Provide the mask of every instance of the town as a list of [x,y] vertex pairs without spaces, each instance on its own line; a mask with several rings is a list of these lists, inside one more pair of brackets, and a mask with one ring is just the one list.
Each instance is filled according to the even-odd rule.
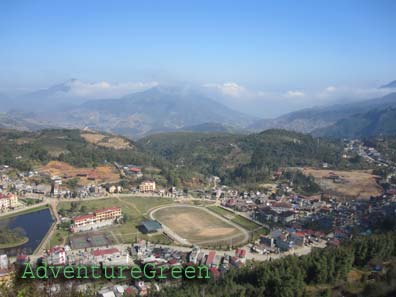
[[[176,265],[207,265],[213,278],[219,277],[231,268],[238,269],[250,261],[266,261],[292,255],[307,255],[313,248],[336,247],[344,241],[359,235],[369,234],[374,227],[385,218],[396,214],[396,199],[395,164],[384,157],[374,149],[357,140],[345,141],[344,155],[356,154],[379,169],[386,168],[386,176],[376,176],[360,171],[352,178],[348,172],[333,169],[327,164],[322,164],[322,168],[278,168],[269,184],[259,190],[240,190],[221,184],[220,178],[213,176],[208,178],[209,187],[205,189],[182,189],[157,187],[155,180],[145,178],[143,165],[113,163],[113,169],[137,182],[132,188],[118,183],[97,183],[94,173],[78,172],[74,175],[50,175],[43,170],[16,173],[10,166],[2,165],[0,169],[1,178],[0,191],[1,217],[32,211],[38,208],[48,208],[52,217],[52,222],[42,241],[31,250],[20,247],[5,249],[5,254],[1,255],[0,280],[5,283],[10,279],[17,268],[26,263],[46,263],[50,265],[142,265],[151,263],[159,267],[172,267]],[[157,283],[137,280],[131,283],[121,281],[105,283],[98,291],[98,297],[122,296],[126,291],[142,296],[168,285],[172,280]],[[306,183],[304,172],[310,172],[322,189],[318,194],[301,194],[298,187],[301,179]],[[202,224],[202,220],[208,220],[222,228],[221,234],[216,232],[215,227],[203,225],[196,230],[201,236],[194,235],[182,228],[186,218],[193,224]],[[350,198],[343,191],[343,186],[357,181],[366,183],[356,198]],[[89,289],[90,283],[72,283],[82,292]],[[83,179],[87,182],[83,187],[69,182],[75,178]],[[131,208],[141,212],[135,219]],[[60,286],[54,283],[50,290],[60,290]],[[117,233],[119,229],[126,229],[124,233]],[[191,212],[190,218],[184,217]]]

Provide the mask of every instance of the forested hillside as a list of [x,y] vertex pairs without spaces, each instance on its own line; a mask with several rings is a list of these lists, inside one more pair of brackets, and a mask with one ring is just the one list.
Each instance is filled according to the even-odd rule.
[[389,233],[359,238],[347,243],[343,246],[337,248],[317,249],[308,255],[300,257],[290,256],[278,260],[248,265],[242,269],[229,271],[220,279],[212,279],[208,284],[184,282],[181,288],[167,288],[154,296],[170,296],[174,297],[183,296],[205,296],[209,297],[252,296],[283,296],[288,297],[311,296],[395,296],[396,288],[396,265],[395,261],[389,261],[385,272],[376,274],[376,278],[367,283],[367,278],[370,273],[362,274],[362,280],[352,281],[347,277],[354,268],[356,273],[362,269],[371,271],[370,265],[381,265],[385,261],[393,259],[396,255],[396,233]]
[[325,162],[335,166],[343,166],[345,161],[341,159],[342,151],[341,142],[315,138],[309,135],[281,130],[268,130],[261,133],[248,135],[219,133],[166,133],[150,136],[139,141],[138,145],[145,150],[161,156],[179,167],[188,167],[196,171],[221,177],[225,183],[237,182],[244,183],[253,183],[265,180],[272,176],[273,171],[280,167],[295,166],[318,166]]

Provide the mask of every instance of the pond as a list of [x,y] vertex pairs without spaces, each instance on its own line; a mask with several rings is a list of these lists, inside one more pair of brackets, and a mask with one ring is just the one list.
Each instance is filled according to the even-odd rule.
[[0,228],[8,227],[9,229],[20,228],[24,231],[25,235],[30,239],[25,243],[17,247],[12,248],[0,249],[0,255],[5,253],[10,256],[13,256],[19,253],[32,254],[44,237],[53,223],[53,219],[51,215],[50,210],[47,208],[38,211],[19,215],[0,220]]

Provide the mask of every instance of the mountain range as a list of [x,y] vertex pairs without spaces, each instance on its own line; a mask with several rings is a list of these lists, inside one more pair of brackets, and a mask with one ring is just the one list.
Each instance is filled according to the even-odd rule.
[[[318,136],[341,137],[362,137],[377,134],[395,134],[393,127],[393,117],[396,106],[396,93],[391,93],[383,97],[351,103],[309,108],[291,112],[274,119],[261,119],[236,111],[213,99],[198,88],[187,86],[182,87],[166,86],[160,85],[117,98],[106,99],[88,98],[79,95],[72,91],[74,86],[80,82],[76,80],[70,80],[64,83],[56,85],[49,88],[29,93],[12,99],[2,96],[0,98],[3,113],[0,113],[0,128],[14,128],[22,130],[36,130],[44,128],[89,128],[93,130],[116,133],[132,138],[138,138],[157,133],[176,131],[211,132],[256,132],[276,128],[312,134]],[[381,87],[392,90],[396,80]]]

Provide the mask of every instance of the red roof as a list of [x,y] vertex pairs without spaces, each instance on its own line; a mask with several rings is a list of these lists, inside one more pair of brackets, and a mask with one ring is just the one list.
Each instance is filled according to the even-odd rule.
[[273,202],[271,206],[274,207],[287,208],[291,208],[291,204],[286,202],[275,202],[274,204]]
[[295,232],[294,235],[299,237],[303,237],[306,235],[302,232]]
[[141,168],[135,167],[131,167],[133,168],[129,168],[129,171],[136,172],[141,172]]
[[59,246],[54,246],[56,247],[51,248],[49,252],[52,254],[53,253],[59,253],[64,252],[64,248],[63,248]]
[[107,208],[96,210],[95,212],[96,214],[101,213],[113,211],[117,211],[121,209],[118,207],[109,207],[111,208]]
[[240,248],[236,249],[235,254],[236,257],[243,258],[246,256],[246,250],[242,249],[238,249]]
[[73,218],[73,220],[74,222],[79,221],[85,220],[88,219],[92,218],[95,216],[92,214],[86,214],[84,215],[80,215]]
[[207,258],[206,263],[206,265],[208,265],[212,264],[215,257],[216,253],[215,251],[210,251]]
[[101,250],[96,250],[92,251],[92,255],[97,257],[98,256],[108,255],[112,254],[119,253],[119,250],[116,248],[111,248],[107,249]]
[[0,194],[0,199],[10,198],[14,196],[13,194],[9,193],[6,195],[5,195],[1,193]]

